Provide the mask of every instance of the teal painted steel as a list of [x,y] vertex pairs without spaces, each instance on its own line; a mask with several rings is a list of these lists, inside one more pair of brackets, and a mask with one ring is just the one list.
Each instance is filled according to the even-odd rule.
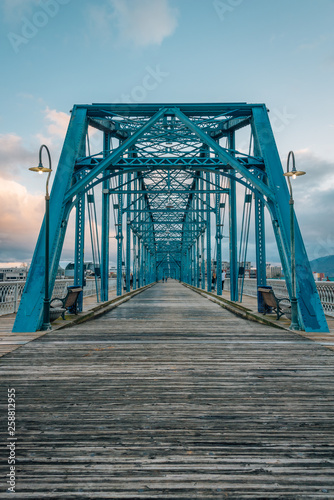
[[[117,295],[123,294],[123,272],[125,276],[126,292],[130,290],[130,268],[133,273],[133,289],[166,277],[173,277],[211,291],[213,269],[217,275],[217,294],[221,293],[221,277],[225,204],[229,201],[229,245],[232,301],[238,299],[237,184],[248,187],[255,200],[255,235],[258,284],[265,284],[265,242],[264,207],[269,210],[289,292],[291,291],[289,217],[287,189],[265,105],[241,103],[193,104],[106,104],[74,106],[69,127],[51,195],[50,215],[50,294],[53,287],[71,208],[77,206],[75,280],[76,284],[83,283],[84,249],[85,193],[102,184],[102,232],[101,253],[102,261],[101,290],[102,300],[108,299],[107,278],[109,270],[109,205],[112,198],[116,215],[115,231],[117,243]],[[297,296],[299,305],[300,324],[308,330],[328,331],[326,320],[316,291],[299,228],[296,223]],[[13,331],[34,331],[40,327],[45,257],[43,250],[44,226],[42,226],[26,287]],[[104,135],[103,148],[100,153],[87,155],[84,147],[88,124]],[[254,143],[253,154],[238,151],[237,132],[244,127],[251,128]],[[118,145],[110,149],[110,139]],[[247,230],[242,245],[247,245]],[[215,240],[215,253],[211,246]]]
[[[283,267],[290,296],[292,296],[290,261],[290,227],[289,220],[290,212],[289,201],[290,197],[276,145],[265,106],[253,109],[253,116],[255,132],[262,156],[265,162],[268,184],[274,194],[271,205],[274,230]],[[297,220],[295,219],[296,276],[297,282],[297,295],[299,310],[299,320],[301,327],[307,331],[320,331],[325,332],[329,330],[316,287],[306,251]]]
[[[238,265],[237,242],[237,207],[236,190],[236,186],[235,171],[230,179],[229,209],[229,225],[230,245],[229,249],[230,259],[230,295],[231,301],[238,301]],[[229,142],[229,146],[232,151],[235,150],[235,135],[233,131],[228,137]]]
[[[83,288],[85,281],[84,256],[85,232],[85,194],[81,195],[83,196],[78,196],[78,200],[76,206],[76,219],[75,242],[75,256],[76,256],[74,264],[74,284]],[[83,293],[80,293],[78,300],[77,308],[78,312],[81,312],[83,307]]]
[[[85,227],[86,197],[85,193],[82,193],[77,196],[76,209],[75,243],[74,275],[74,285],[75,285],[83,289],[85,284],[85,270],[84,259],[85,237]],[[86,136],[82,136],[80,147],[78,154],[82,157],[86,157]],[[79,295],[77,303],[77,311],[82,313],[83,307],[83,291]],[[85,173],[85,169],[76,175],[76,181],[84,177]]]
[[[216,262],[217,260],[216,269],[216,285],[217,295],[222,295],[222,278],[221,280],[222,274],[222,236],[221,213],[221,209],[220,205],[221,201],[221,196],[218,192],[215,196],[216,222],[216,245],[217,251]],[[217,173],[215,177],[216,188],[221,183],[221,178]]]
[[[131,222],[129,213],[127,213],[126,226],[126,291],[130,293],[130,284],[131,264],[131,229],[130,224]],[[131,203],[131,191],[128,189],[127,198],[127,207],[129,207]],[[127,177],[127,188],[130,187],[132,174],[128,172]]]
[[[109,295],[108,291],[109,277],[109,243],[110,221],[110,180],[107,179],[102,182],[102,213],[101,236],[101,301],[108,301]],[[103,156],[105,159],[108,155],[110,150],[110,141],[111,137],[110,134],[104,133]]]
[[[67,205],[63,203],[73,178],[75,162],[81,147],[82,137],[86,135],[87,125],[87,109],[74,107],[55,177],[51,193],[50,204],[50,276],[49,283],[50,293],[52,293],[54,282],[58,269],[59,260],[65,234],[69,214]],[[41,315],[42,309],[45,262],[45,252],[44,248],[45,228],[43,223],[34,253],[27,280],[12,332],[34,332],[40,328],[42,321]]]
[[123,281],[123,257],[122,253],[123,249],[123,238],[124,240],[123,231],[123,197],[122,192],[123,176],[121,173],[118,177],[119,182],[119,186],[118,203],[117,231],[116,237],[117,241],[117,281],[116,290],[117,296],[122,295]]
[[211,212],[210,208],[211,204],[210,195],[210,174],[208,171],[206,174],[206,184],[207,188],[206,201],[206,245],[207,249],[206,254],[207,266],[207,291],[211,291],[212,279],[212,274],[211,261],[212,257],[211,246]]
[[[264,205],[260,198],[259,199],[256,195],[255,200],[255,234],[256,256],[257,282],[257,286],[266,286],[266,259],[265,236],[265,226]],[[263,312],[262,310],[259,312]]]

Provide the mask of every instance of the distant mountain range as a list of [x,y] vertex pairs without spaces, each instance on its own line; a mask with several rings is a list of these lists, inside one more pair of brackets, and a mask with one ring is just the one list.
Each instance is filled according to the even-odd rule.
[[328,255],[330,256],[323,257],[310,261],[311,267],[313,272],[322,273],[326,274],[325,275],[325,276],[334,277],[334,255]]

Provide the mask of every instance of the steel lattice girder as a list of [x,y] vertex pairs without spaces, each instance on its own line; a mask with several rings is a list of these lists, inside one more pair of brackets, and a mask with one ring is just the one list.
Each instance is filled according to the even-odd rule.
[[[262,282],[265,278],[265,263],[263,211],[261,207],[266,206],[270,213],[288,289],[291,294],[289,219],[289,195],[265,105],[240,103],[214,104],[105,104],[74,106],[53,186],[50,200],[51,226],[50,293],[53,288],[70,211],[76,205],[79,216],[76,236],[78,256],[76,283],[80,284],[82,277],[83,240],[82,233],[84,218],[82,210],[85,193],[100,183],[103,187],[103,243],[101,248],[104,277],[103,295],[107,297],[106,276],[108,269],[108,225],[109,195],[118,199],[114,206],[118,214],[118,272],[122,273],[122,259],[123,239],[126,238],[126,275],[129,279],[130,253],[130,232],[133,236],[133,259],[134,273],[139,285],[156,280],[166,264],[180,279],[199,284],[201,277],[203,288],[205,251],[207,256],[208,270],[207,287],[211,286],[211,214],[215,214],[217,224],[216,239],[222,239],[220,227],[221,212],[226,205],[220,201],[224,196],[229,198],[230,231],[231,289],[237,281],[236,203],[231,203],[235,196],[235,182],[245,186],[254,193],[257,206],[256,222],[260,229],[255,233],[261,253],[256,257]],[[300,324],[308,331],[329,331],[317,292],[298,225],[296,220],[296,238],[297,286]],[[44,227],[43,223],[13,331],[35,331],[41,326],[44,268]],[[244,127],[250,127],[255,147],[252,155],[237,150],[235,144],[235,132]],[[103,133],[103,146],[100,153],[87,155],[85,143],[89,125]],[[237,288],[231,299],[237,301]],[[110,147],[110,139],[119,143]],[[224,187],[219,179],[228,179]],[[226,139],[225,148],[220,142]]]

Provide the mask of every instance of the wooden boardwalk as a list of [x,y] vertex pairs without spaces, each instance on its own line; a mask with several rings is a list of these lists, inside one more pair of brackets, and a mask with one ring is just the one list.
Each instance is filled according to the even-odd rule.
[[[243,320],[177,283],[170,281],[152,287],[97,320],[67,329],[49,333],[0,358],[2,389],[2,412],[6,411],[7,386],[16,388],[17,442],[16,498],[95,499],[119,498],[134,499],[272,499],[334,499],[334,352],[300,335]],[[1,487],[0,498],[15,498]],[[8,474],[6,457],[2,473]]]

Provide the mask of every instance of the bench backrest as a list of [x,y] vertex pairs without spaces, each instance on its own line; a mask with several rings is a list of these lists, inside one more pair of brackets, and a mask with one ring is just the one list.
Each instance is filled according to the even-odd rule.
[[273,290],[269,289],[262,288],[258,288],[258,291],[262,293],[262,296],[266,305],[276,308],[277,306],[277,302]]
[[64,302],[64,307],[66,307],[67,308],[72,306],[76,301],[78,297],[78,296],[82,290],[81,286],[76,288],[68,289],[68,291],[65,303]]

